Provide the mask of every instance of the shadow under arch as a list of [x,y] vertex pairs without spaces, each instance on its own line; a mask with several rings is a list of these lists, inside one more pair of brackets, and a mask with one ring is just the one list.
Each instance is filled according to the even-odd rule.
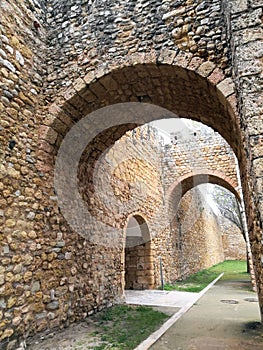
[[[95,73],[79,79],[67,92],[50,106],[49,111],[50,117],[44,122],[45,127],[40,130],[40,140],[45,140],[53,145],[55,153],[67,132],[74,124],[94,111],[109,105],[129,102],[134,103],[152,104],[171,112],[162,116],[146,115],[136,120],[137,126],[144,124],[157,119],[176,117],[192,119],[204,123],[220,133],[228,142],[240,161],[241,153],[240,149],[241,139],[239,120],[236,110],[236,103],[234,91],[230,90],[226,93],[222,89],[220,84],[224,77],[215,80],[212,76],[213,72],[207,77],[202,76],[198,73],[198,69],[194,70],[177,65],[159,64],[146,60],[145,62],[134,65],[126,63],[106,72],[106,74],[97,78]],[[96,121],[92,121],[99,125],[102,121],[98,117]],[[123,129],[122,134],[131,129],[128,125],[126,130]],[[105,123],[104,130],[112,126]]]
[[149,229],[145,219],[139,214],[135,214],[128,217],[126,228],[126,242],[124,251],[125,267],[125,289],[132,289],[137,290],[152,289],[155,287],[154,278],[154,269],[152,257],[151,237]]
[[130,214],[127,219],[127,224],[125,229],[126,231],[126,239],[125,248],[127,248],[147,243],[151,240],[151,236],[148,225],[145,218],[140,214]]

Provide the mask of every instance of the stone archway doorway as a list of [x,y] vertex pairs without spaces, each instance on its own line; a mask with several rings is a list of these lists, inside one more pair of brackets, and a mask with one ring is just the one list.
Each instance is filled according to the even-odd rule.
[[141,290],[154,288],[154,274],[152,254],[151,243],[151,239],[148,226],[144,219],[138,215],[133,215],[128,221],[126,232],[125,255],[125,289]]
[[[83,78],[79,78],[67,91],[64,96],[52,104],[49,109],[49,116],[40,129],[39,136],[40,141],[37,168],[41,172],[52,174],[50,163],[54,160],[63,139],[65,142],[67,130],[72,129],[87,117],[89,122],[85,129],[81,128],[83,139],[94,139],[100,134],[105,143],[91,155],[96,161],[104,149],[110,146],[126,132],[138,126],[157,119],[180,117],[200,121],[216,130],[222,135],[232,148],[238,159],[241,171],[242,184],[245,199],[254,265],[257,271],[257,277],[261,314],[263,309],[262,299],[263,291],[260,282],[262,271],[260,264],[260,252],[259,245],[255,243],[259,234],[260,220],[256,220],[254,209],[259,207],[253,205],[255,199],[251,190],[248,173],[251,164],[247,160],[246,152],[247,144],[240,128],[240,119],[237,111],[235,94],[232,80],[228,78],[216,67],[205,77],[200,75],[198,66],[194,69],[192,60],[182,67],[181,61],[175,61],[170,65],[148,56],[138,60],[136,55],[136,61],[128,61],[122,64],[109,65],[109,69],[103,66],[101,70],[90,72]],[[71,161],[76,159],[76,150],[80,148],[79,142],[81,138],[77,137],[78,148],[71,145],[66,153],[67,157]],[[98,227],[85,221],[81,220],[75,232],[79,232],[79,226],[83,227],[84,235],[91,233],[93,238],[93,230],[88,231],[85,227]],[[61,174],[68,174],[69,181],[76,177],[71,175],[68,169],[76,169],[71,164]],[[115,132],[111,132],[112,138],[105,137],[112,126]],[[104,232],[103,219],[99,221],[101,227],[99,232]],[[111,108],[113,118],[109,118],[109,108]],[[123,226],[119,225],[116,229],[120,231]],[[71,196],[66,203],[72,203]],[[118,108],[117,112],[112,111],[114,107]],[[72,222],[76,222],[74,215]],[[119,232],[114,236],[119,237]],[[108,236],[104,241],[108,242]],[[121,278],[121,284],[125,280]]]

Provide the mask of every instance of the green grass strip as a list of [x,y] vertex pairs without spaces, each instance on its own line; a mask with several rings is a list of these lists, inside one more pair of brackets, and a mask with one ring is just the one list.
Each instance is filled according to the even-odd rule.
[[165,284],[164,289],[169,291],[174,290],[192,292],[199,292],[202,290],[223,272],[224,274],[221,280],[246,280],[249,278],[249,274],[246,272],[247,266],[246,261],[238,261],[234,260],[234,261],[227,260],[222,263],[220,263],[209,268],[196,273],[190,276],[183,281],[179,281],[174,284]]
[[119,350],[124,350],[133,349],[138,345],[163,324],[167,320],[169,316],[161,312],[153,310],[151,307],[141,306],[133,306],[119,305],[110,308],[98,314],[97,325],[98,329],[97,333],[101,338],[104,343],[95,347],[94,350],[110,349]]

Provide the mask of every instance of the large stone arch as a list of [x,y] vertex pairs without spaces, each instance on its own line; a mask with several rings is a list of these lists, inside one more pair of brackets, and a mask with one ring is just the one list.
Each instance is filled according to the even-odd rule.
[[[171,50],[164,50],[157,58],[154,53],[148,54],[135,54],[116,62],[110,62],[106,65],[102,65],[91,71],[84,78],[80,78],[62,94],[58,96],[56,100],[49,108],[48,114],[39,130],[38,169],[52,176],[55,162],[55,158],[61,143],[68,131],[81,120],[93,114],[89,121],[92,131],[102,142],[95,158],[123,135],[127,131],[139,125],[158,119],[176,117],[189,118],[200,121],[216,130],[223,136],[233,149],[242,165],[241,169],[246,170],[245,159],[242,155],[242,143],[233,84],[230,78],[225,77],[223,71],[212,63],[199,58],[194,58],[190,55],[181,53],[177,55]],[[106,108],[111,105],[120,110],[109,124]],[[124,106],[119,103],[130,103],[129,108]],[[143,106],[145,112],[141,113],[139,105]],[[156,109],[150,107],[156,105]]]
[[[210,183],[211,184],[215,184],[223,187],[233,193],[237,200],[240,202],[240,195],[238,191],[238,184],[233,181],[232,179],[227,177],[224,173],[215,171],[205,172],[207,173],[202,172],[193,174],[193,173],[186,174],[182,176],[173,183],[167,191],[165,196],[168,210],[168,215],[171,228],[172,227],[181,225],[178,214],[179,209],[181,201],[184,197],[187,192],[193,189],[202,184]],[[190,210],[189,215],[191,215],[191,200],[189,204]]]
[[[193,246],[200,246],[200,241],[195,241],[195,235],[192,234],[198,231],[198,222],[203,219],[203,228],[208,224],[208,216],[211,221],[211,214],[217,216],[213,211],[208,203],[203,202],[198,203],[200,194],[196,191],[192,192],[191,190],[198,189],[198,186],[204,184],[213,184],[225,188],[233,194],[241,206],[242,204],[242,194],[238,185],[237,180],[227,176],[221,171],[210,170],[209,172],[198,172],[185,174],[177,179],[168,189],[165,196],[167,204],[169,221],[172,232],[177,236],[179,249],[180,253],[185,261],[184,267],[188,266],[188,256],[191,256],[191,246],[187,244],[182,244],[181,241],[191,241]],[[217,226],[216,230],[217,234],[209,237],[211,231],[213,230],[208,228],[203,230],[206,232],[204,240],[201,245],[205,244],[209,251],[213,246],[207,259],[208,266],[221,260],[223,255],[223,243],[220,232],[221,228],[221,222],[216,217]],[[243,228],[239,233],[243,236],[242,249],[245,245],[245,252],[242,256],[247,253],[248,263],[251,267],[251,273],[252,283],[255,283],[254,279],[253,264],[251,257],[251,250],[249,240],[246,233],[246,222],[242,222]],[[200,203],[202,208],[205,209],[205,214],[199,209]],[[182,253],[182,246],[187,250]],[[218,250],[214,248],[218,246]],[[183,204],[183,210],[181,207]],[[225,240],[226,243],[227,234]],[[215,260],[209,260],[210,258]]]
[[[212,62],[194,58],[186,53],[181,53],[176,56],[172,50],[164,50],[157,58],[154,53],[148,54],[135,54],[116,62],[111,62],[106,65],[104,64],[89,72],[84,78],[80,78],[69,88],[58,96],[54,103],[49,107],[47,115],[39,132],[40,150],[46,153],[53,153],[49,146],[46,150],[46,142],[53,148],[57,149],[66,133],[76,122],[95,110],[113,104],[124,102],[147,102],[165,108],[180,117],[193,119],[210,126],[221,134],[231,146],[240,160],[242,156],[240,148],[241,139],[233,81],[224,75],[223,71]],[[152,117],[141,120],[141,124],[155,119]]]
[[[225,76],[222,70],[210,62],[181,53],[177,55],[172,51],[164,50],[157,58],[154,53],[148,54],[135,54],[116,62],[110,62],[106,65],[102,65],[91,71],[83,78],[79,78],[72,86],[58,96],[55,102],[49,107],[46,119],[40,129],[39,136],[38,169],[52,176],[56,154],[63,139],[72,126],[94,111],[97,116],[101,108],[109,106],[116,106],[120,103],[129,103],[144,105],[154,105],[158,108],[156,114],[136,115],[136,122],[131,127],[131,119],[126,118],[126,113],[122,110],[124,115],[121,131],[117,136],[116,140],[128,130],[153,120],[177,116],[197,120],[211,127],[223,136],[232,148],[236,155],[240,164],[242,181],[245,189],[247,180],[246,173],[247,166],[244,151],[242,134],[240,128],[233,82],[230,78]],[[101,120],[93,120],[92,125],[97,124],[104,130],[109,128],[106,117],[103,125]]]

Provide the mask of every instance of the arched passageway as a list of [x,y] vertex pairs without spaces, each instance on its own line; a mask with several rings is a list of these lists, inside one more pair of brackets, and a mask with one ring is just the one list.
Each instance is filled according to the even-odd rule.
[[[204,268],[206,268],[225,260],[247,259],[247,251],[242,218],[235,198],[229,191],[222,187],[210,183],[196,186],[187,191],[180,201],[178,205],[174,219],[171,223],[172,230],[177,234],[177,244],[180,250],[181,260],[181,269],[183,274],[190,270],[199,271]],[[220,188],[220,193],[217,189]]]
[[[63,193],[63,188],[70,188],[72,184],[72,179],[76,181],[73,187],[78,190],[81,169],[85,169],[88,163],[95,165],[104,151],[128,131],[139,125],[158,119],[180,117],[194,119],[210,126],[225,138],[236,154],[241,165],[243,182],[246,181],[245,172],[247,168],[244,157],[238,117],[236,111],[234,90],[229,86],[225,89],[226,85],[220,84],[225,77],[216,78],[212,69],[205,77],[198,73],[198,69],[183,68],[182,66],[158,64],[146,61],[132,66],[125,65],[118,69],[114,69],[98,79],[93,75],[87,75],[84,80],[80,79],[69,92],[64,100],[60,99],[58,104],[54,103],[50,110],[50,118],[40,134],[40,155],[38,165],[40,170],[49,168],[52,176],[52,159],[59,151],[58,155],[67,153],[68,164],[63,164],[58,179],[63,178],[64,184],[58,194]],[[134,209],[125,213],[121,210],[110,216],[108,221],[104,219],[103,208],[100,207],[98,221],[96,212],[88,221],[86,215],[81,215],[81,220],[78,220],[78,215],[74,215],[74,221],[78,224],[72,226],[74,233],[90,232],[95,233],[97,228],[101,235],[96,243],[106,244],[114,242],[113,236],[123,245],[123,229],[128,216]],[[91,172],[88,178],[88,182],[93,183],[97,178],[94,172],[96,166],[90,168]],[[64,203],[67,209],[67,204],[72,203],[72,194],[64,192],[68,196]],[[89,156],[85,158],[85,151],[94,140],[96,141],[88,152]],[[43,145],[49,144],[49,154],[43,151]],[[234,192],[233,187],[224,179],[226,187]],[[85,213],[85,205],[74,213]],[[213,182],[215,174],[209,174],[209,182]],[[68,212],[72,212],[72,204],[68,208]],[[79,205],[79,196],[74,202]],[[163,236],[167,233],[166,228],[162,232]],[[199,175],[197,183],[202,183]],[[160,223],[164,220],[160,214]],[[90,231],[86,227],[96,228]],[[71,139],[72,132],[76,134]],[[169,243],[172,246],[172,238]]]
[[151,289],[155,286],[154,279],[153,263],[151,247],[151,239],[148,226],[145,221],[142,217],[138,215],[133,215],[128,221],[126,232],[125,259],[125,289],[134,289],[136,290]]
[[[1,154],[3,162],[0,166],[1,187],[2,193],[0,219],[3,231],[2,274],[3,321],[1,339],[6,343],[17,335],[25,336],[29,333],[59,327],[84,318],[89,314],[118,301],[122,293],[124,230],[129,215],[139,211],[145,218],[152,235],[152,212],[147,205],[159,197],[156,207],[159,214],[155,219],[159,226],[160,237],[167,237],[167,246],[172,249],[172,243],[162,210],[164,198],[159,173],[155,172],[156,181],[151,182],[150,191],[139,181],[144,179],[143,167],[150,173],[153,168],[141,158],[138,175],[129,187],[118,176],[127,163],[122,162],[113,173],[113,196],[109,199],[103,192],[107,171],[98,172],[97,165],[104,151],[129,130],[153,120],[163,118],[180,117],[198,120],[218,131],[232,147],[239,161],[250,235],[257,276],[260,307],[263,316],[262,222],[263,205],[262,176],[262,119],[260,81],[262,67],[259,48],[262,35],[262,9],[259,2],[229,1],[204,2],[205,10],[195,1],[176,2],[160,1],[153,4],[148,2],[141,6],[141,2],[116,2],[108,15],[104,10],[105,2],[79,1],[73,6],[57,1],[34,0],[34,7],[27,1],[1,1],[3,11],[1,63]],[[139,197],[137,202],[131,200],[133,191],[147,195]],[[97,193],[99,199],[87,195],[86,189],[92,194]],[[186,26],[177,18],[183,16]],[[172,266],[169,257],[165,264]],[[60,146],[69,142],[69,147]],[[54,186],[54,171],[57,177]],[[65,202],[60,197],[65,193]]]
[[[228,142],[237,155],[239,160],[242,164],[242,169],[246,169],[242,152],[240,130],[235,107],[235,96],[229,80],[222,84],[224,76],[218,74],[214,67],[207,71],[205,76],[200,73],[201,64],[193,68],[189,62],[189,67],[179,65],[157,64],[145,56],[145,61],[131,65],[125,63],[117,69],[113,69],[98,79],[92,74],[88,74],[84,79],[80,79],[57,104],[53,104],[50,109],[50,116],[40,132],[40,145],[38,166],[40,170],[49,170],[51,176],[53,169],[52,160],[56,155],[60,146],[59,155],[66,154],[68,162],[58,175],[56,186],[61,186],[61,178],[67,173],[67,179],[63,178],[62,188],[56,192],[68,195],[64,202],[68,214],[67,221],[78,221],[75,216],[71,217],[71,210],[67,205],[75,195],[68,191],[64,191],[63,187],[68,189],[72,187],[72,179],[76,179],[73,188],[78,189],[79,183],[76,177],[86,172],[87,166],[91,172],[86,178],[86,183],[91,188],[96,177],[93,172],[96,162],[104,151],[129,130],[135,127],[157,119],[181,117],[200,121],[218,131]],[[118,217],[115,221],[111,218],[104,224],[114,227],[122,228],[126,219],[125,215],[118,213]],[[86,227],[92,225],[86,219],[87,215],[83,215],[76,225],[78,232],[83,225],[83,232],[87,232]],[[76,212],[83,212],[87,210],[82,207]],[[100,214],[99,221],[104,221],[104,216]],[[82,202],[82,198],[78,197],[75,202]],[[93,214],[92,222],[98,213]],[[230,84],[226,90],[226,83]]]

